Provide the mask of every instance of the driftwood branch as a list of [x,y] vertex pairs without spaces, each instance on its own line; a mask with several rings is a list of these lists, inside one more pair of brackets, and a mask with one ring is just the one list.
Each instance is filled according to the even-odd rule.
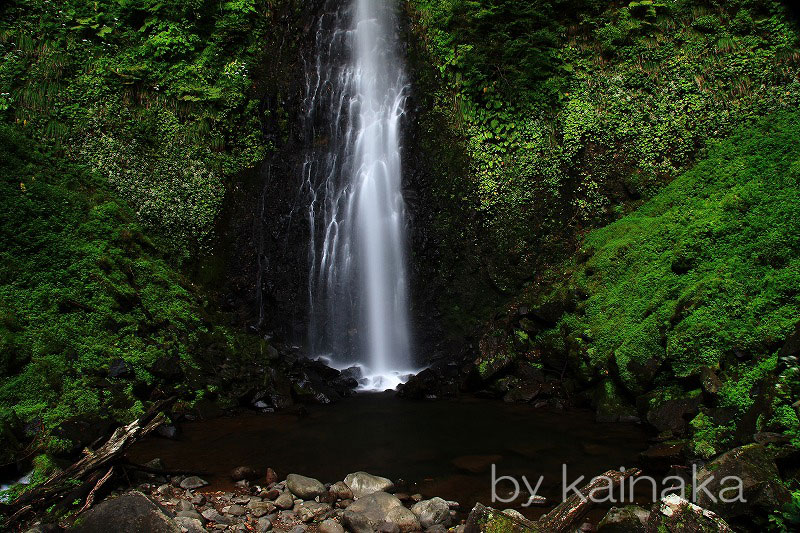
[[598,491],[600,497],[608,497],[607,490],[616,488],[628,478],[638,476],[640,472],[637,468],[622,472],[618,471],[608,471],[592,480],[578,491],[580,494],[573,494],[537,521],[537,525],[544,531],[556,533],[574,530],[578,521],[582,519],[595,505],[596,498],[591,498],[593,491]]
[[[154,430],[167,420],[161,411],[176,401],[174,397],[156,403],[141,417],[125,426],[117,428],[107,441],[98,449],[87,454],[67,468],[56,474],[40,485],[25,492],[12,502],[2,508],[2,514],[9,516],[7,523],[14,523],[33,513],[39,512],[55,504],[61,503],[65,496],[75,490],[76,480],[81,485],[95,486],[87,492],[92,500],[94,493],[112,476],[113,466],[129,446]],[[107,475],[101,477],[98,472],[102,469],[109,469]]]
[[530,521],[506,514],[479,504],[474,507],[467,520],[464,533],[480,533],[489,529],[487,525],[491,523],[504,531],[511,533],[564,533],[576,530],[577,524],[595,505],[591,497],[593,492],[597,491],[597,497],[607,497],[609,489],[614,490],[627,479],[639,475],[640,471],[636,468],[624,472],[616,471],[609,471],[593,479],[576,493],[569,497],[537,521]]

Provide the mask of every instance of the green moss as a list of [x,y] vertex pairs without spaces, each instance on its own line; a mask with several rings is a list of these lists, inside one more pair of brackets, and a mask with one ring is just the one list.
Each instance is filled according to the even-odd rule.
[[[10,126],[0,125],[0,211],[14,215],[2,218],[0,225],[0,339],[3,349],[0,358],[0,434],[4,462],[8,462],[29,441],[52,454],[70,451],[75,444],[63,425],[78,416],[93,423],[126,422],[142,413],[151,393],[160,388],[192,397],[191,384],[171,381],[157,370],[165,362],[180,374],[197,366],[206,354],[200,340],[212,327],[204,321],[198,295],[153,247],[141,231],[133,212],[123,203],[112,198],[103,181],[80,166],[65,161]],[[108,373],[111,362],[124,371],[119,376]]]

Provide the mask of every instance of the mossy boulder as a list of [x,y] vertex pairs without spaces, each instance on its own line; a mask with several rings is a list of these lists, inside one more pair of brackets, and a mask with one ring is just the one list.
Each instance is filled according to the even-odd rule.
[[[700,491],[697,498],[697,503],[719,513],[727,518],[732,518],[766,516],[790,502],[792,496],[781,481],[776,464],[767,449],[762,444],[751,444],[728,451],[710,462],[698,472],[697,479],[699,484],[711,479],[706,486],[717,502],[704,491]],[[724,502],[718,495],[727,487],[736,487],[734,480],[741,480],[741,492],[743,501]],[[738,492],[732,489],[725,492],[725,500],[735,499]]]

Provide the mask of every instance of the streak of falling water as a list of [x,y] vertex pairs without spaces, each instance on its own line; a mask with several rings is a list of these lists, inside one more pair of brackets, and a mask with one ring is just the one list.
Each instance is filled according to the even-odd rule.
[[389,0],[351,0],[347,2],[330,2],[317,30],[315,61],[307,65],[306,108],[306,144],[308,151],[303,170],[304,185],[309,201],[310,242],[309,251],[310,339],[313,352],[331,359],[335,367],[358,362],[367,376],[361,388],[385,388],[394,386],[411,370],[405,247],[406,219],[401,184],[400,125],[407,96],[407,82],[396,47],[394,4]]

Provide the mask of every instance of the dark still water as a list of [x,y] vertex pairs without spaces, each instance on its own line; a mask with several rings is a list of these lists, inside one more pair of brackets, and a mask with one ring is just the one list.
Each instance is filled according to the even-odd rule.
[[[582,474],[589,478],[610,469],[635,467],[638,454],[646,448],[646,433],[635,424],[602,424],[595,422],[593,412],[581,410],[553,411],[480,399],[463,399],[456,401],[416,402],[397,399],[393,394],[365,394],[327,406],[309,406],[307,417],[290,414],[254,414],[183,424],[179,440],[149,438],[136,445],[128,455],[132,461],[142,463],[159,456],[169,469],[198,470],[211,473],[209,490],[229,489],[232,485],[227,473],[236,466],[248,465],[263,471],[271,466],[282,479],[289,473],[298,473],[329,482],[341,480],[350,472],[361,470],[409,483],[409,490],[456,501],[468,508],[478,501],[491,505],[492,482],[491,463],[497,464],[497,475],[513,475],[521,483],[524,474],[534,487],[540,475],[545,477],[538,493],[556,504],[562,497],[562,464],[566,464],[569,484]],[[522,496],[515,504],[495,503],[495,508],[518,507],[528,499]],[[514,487],[510,482],[498,483],[498,495]],[[528,516],[538,516],[542,509],[520,509]]]

